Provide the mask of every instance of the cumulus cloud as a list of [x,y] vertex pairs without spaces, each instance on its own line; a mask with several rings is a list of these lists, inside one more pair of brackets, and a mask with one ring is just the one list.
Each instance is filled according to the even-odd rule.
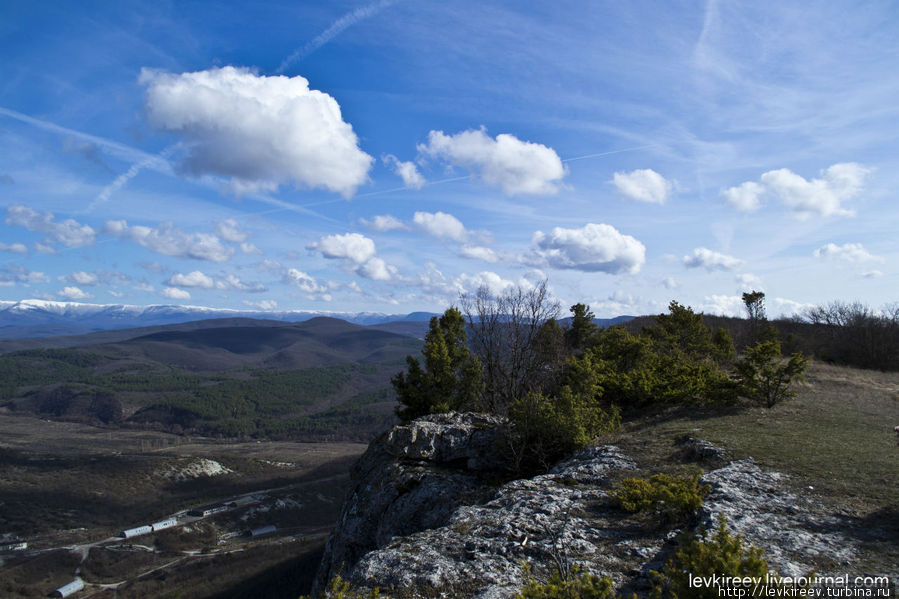
[[679,285],[676,280],[672,277],[667,277],[660,282],[665,288],[670,290],[677,289]]
[[319,251],[326,259],[346,259],[356,264],[361,264],[375,256],[376,248],[373,240],[358,233],[349,233],[340,235],[331,235],[323,237],[316,242],[306,245],[307,249]]
[[242,242],[240,246],[241,251],[246,254],[250,254],[263,255],[263,251],[253,244],[246,242]]
[[555,228],[548,234],[538,231],[534,234],[532,245],[535,262],[544,262],[550,267],[588,272],[605,272],[610,274],[637,273],[645,262],[645,246],[632,236],[622,234],[610,225],[589,223],[580,229]]
[[23,254],[28,253],[27,246],[21,243],[17,243],[7,244],[0,241],[0,251],[4,251]]
[[640,169],[629,172],[615,172],[612,182],[622,196],[632,200],[660,204],[664,204],[668,197],[673,187],[672,183],[667,180],[660,174],[650,169]]
[[499,255],[493,249],[481,246],[464,245],[460,250],[460,255],[466,258],[483,260],[483,261],[491,263],[498,263],[500,259]]
[[725,316],[738,317],[743,316],[745,311],[745,304],[743,303],[741,295],[735,295],[731,296],[725,295],[712,295],[704,298],[704,302],[698,308],[699,311],[706,313]]
[[95,273],[90,273],[83,271],[76,271],[66,276],[65,280],[70,283],[77,285],[90,286],[94,286],[98,285],[100,281],[99,276]]
[[252,307],[257,308],[264,311],[272,311],[277,309],[278,305],[275,300],[263,300],[255,302],[245,300],[242,304]]
[[720,270],[733,270],[743,265],[743,261],[732,256],[710,250],[703,247],[695,249],[692,256],[684,256],[682,260],[684,264],[687,268],[697,268],[702,267],[709,271]]
[[765,187],[757,182],[749,181],[722,191],[722,195],[727,203],[732,207],[740,211],[748,212],[757,210],[760,206],[760,197],[765,191]]
[[172,275],[165,284],[171,287],[182,287],[193,288],[212,289],[215,285],[214,279],[200,271],[196,270],[187,274],[177,273]]
[[194,175],[217,175],[230,177],[233,189],[238,192],[273,190],[286,183],[315,188],[320,187],[350,197],[365,182],[373,159],[359,148],[358,139],[351,126],[343,120],[340,107],[334,97],[311,88],[304,77],[258,76],[247,69],[227,66],[193,73],[174,74],[143,68],[138,82],[146,87],[146,108],[149,122],[158,129],[180,135],[187,143],[188,153],[181,168]]
[[361,276],[374,280],[387,281],[398,278],[398,270],[393,266],[388,264],[382,259],[378,257],[373,257],[357,268],[355,272]]
[[238,243],[244,242],[247,239],[248,235],[240,229],[239,223],[234,219],[227,219],[216,223],[216,234],[222,239],[229,242]]
[[233,254],[233,250],[224,246],[219,238],[213,234],[201,233],[186,233],[177,228],[171,223],[163,223],[154,228],[143,226],[128,226],[126,220],[106,221],[104,232],[119,237],[132,240],[140,245],[160,254],[171,256],[221,262],[227,261]]
[[877,278],[883,276],[883,272],[875,269],[876,270],[867,271],[860,273],[861,277],[870,279]]
[[26,286],[31,284],[48,282],[49,278],[42,272],[36,271],[30,271],[23,266],[14,264],[9,264],[0,268],[0,286],[11,286],[20,283]]
[[242,280],[234,274],[227,274],[215,282],[215,287],[220,290],[230,290],[251,293],[258,293],[267,291],[266,287],[260,283],[252,282],[247,282]]
[[[454,280],[454,286],[463,293],[473,293],[477,291],[482,287],[486,288],[491,295],[496,296],[517,285],[514,281],[507,279],[492,271],[483,271],[473,275],[462,274]],[[530,287],[529,281],[523,280],[518,283],[524,283],[524,287]]]
[[468,169],[488,185],[501,188],[508,195],[531,194],[553,194],[557,192],[561,181],[567,172],[559,156],[552,148],[536,143],[523,141],[510,134],[500,134],[494,139],[487,135],[485,129],[468,130],[452,135],[447,135],[441,131],[430,131],[427,144],[419,144],[418,151],[422,154],[442,159],[451,165]]
[[851,262],[857,262],[876,261],[883,262],[883,258],[871,254],[859,243],[848,243],[841,245],[837,245],[833,243],[829,243],[813,251],[813,257],[828,259],[836,259]]
[[289,268],[284,276],[284,283],[295,286],[311,297],[316,297],[330,302],[331,297],[328,293],[328,287],[324,285],[320,285],[313,277],[306,273],[294,268]]
[[57,293],[58,296],[69,300],[79,300],[91,298],[92,296],[75,286],[67,286]]
[[376,215],[370,220],[360,219],[360,223],[369,228],[379,232],[387,232],[391,230],[404,229],[408,229],[407,225],[392,215]]
[[421,229],[430,235],[440,239],[446,239],[462,243],[468,239],[469,234],[462,223],[455,217],[449,214],[437,211],[436,213],[420,212],[415,212],[413,222]]
[[402,179],[405,187],[413,189],[421,189],[427,182],[418,170],[416,164],[410,161],[400,161],[396,156],[388,154],[382,157],[382,161],[386,165],[397,175]]
[[736,279],[740,289],[764,291],[765,289],[762,281],[757,275],[747,273],[737,275]]
[[96,233],[89,225],[83,225],[72,219],[57,222],[52,212],[39,212],[23,205],[10,205],[7,210],[6,224],[12,226],[21,226],[31,231],[45,233],[44,243],[60,243],[68,247],[81,247],[90,245],[94,242]]
[[188,300],[192,297],[188,291],[182,289],[171,287],[166,287],[159,293],[164,297],[169,299],[178,300]]
[[757,209],[760,204],[759,198],[764,194],[770,194],[776,197],[801,220],[814,216],[853,216],[854,211],[844,207],[843,203],[854,198],[862,191],[865,178],[872,170],[858,163],[837,163],[820,172],[820,177],[809,180],[785,168],[769,171],[761,175],[759,182],[747,182],[723,191],[722,194],[728,203],[739,210],[748,211]]
[[[742,295],[712,295],[704,298],[704,302],[698,306],[698,310],[706,313],[726,316],[739,317],[745,316],[745,305],[742,300]],[[765,302],[770,317],[781,317],[794,315],[812,307],[812,304],[807,304],[784,298],[776,297],[772,298],[768,297]]]

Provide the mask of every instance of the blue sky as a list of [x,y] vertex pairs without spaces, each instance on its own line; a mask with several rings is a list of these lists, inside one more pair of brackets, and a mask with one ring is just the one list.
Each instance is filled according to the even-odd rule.
[[557,2],[551,3],[383,0],[372,2],[222,3],[155,2],[5,3],[0,13],[0,301],[33,298],[94,303],[185,304],[244,309],[406,312],[441,309],[484,284],[494,291],[546,279],[562,303],[588,302],[599,316],[661,312],[672,298],[709,312],[739,313],[741,292],[762,288],[773,315],[835,300],[861,300],[875,308],[897,300],[899,149],[899,16],[890,2]]

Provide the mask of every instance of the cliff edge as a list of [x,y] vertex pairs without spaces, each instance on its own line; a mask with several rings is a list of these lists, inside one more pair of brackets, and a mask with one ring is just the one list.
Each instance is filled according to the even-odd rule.
[[[591,447],[556,465],[548,474],[498,484],[503,467],[501,447],[507,424],[496,416],[451,413],[431,416],[395,428],[374,441],[352,470],[353,482],[336,529],[330,537],[315,584],[319,591],[336,572],[361,590],[379,587],[386,596],[506,598],[514,596],[524,583],[526,562],[539,578],[561,563],[578,563],[595,574],[612,576],[619,591],[641,593],[649,588],[649,570],[660,569],[681,531],[640,522],[613,506],[608,496],[612,485],[620,476],[637,476],[638,464],[613,445]],[[762,470],[751,459],[731,462],[705,474],[702,481],[713,488],[690,528],[712,527],[719,513],[727,515],[729,526],[765,551],[770,564],[782,575],[839,573],[854,562],[858,540],[846,535],[847,524],[809,499],[789,490],[786,475]]]

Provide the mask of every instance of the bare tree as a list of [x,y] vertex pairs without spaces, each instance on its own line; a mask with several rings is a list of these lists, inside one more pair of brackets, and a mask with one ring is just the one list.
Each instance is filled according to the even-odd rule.
[[560,312],[560,303],[552,299],[545,280],[532,288],[514,287],[498,295],[493,294],[483,285],[474,295],[464,294],[461,299],[461,305],[466,315],[471,332],[471,347],[481,362],[485,376],[484,408],[490,412],[505,415],[511,402],[533,391],[539,391],[554,372],[553,363],[558,357],[548,355],[542,338]]

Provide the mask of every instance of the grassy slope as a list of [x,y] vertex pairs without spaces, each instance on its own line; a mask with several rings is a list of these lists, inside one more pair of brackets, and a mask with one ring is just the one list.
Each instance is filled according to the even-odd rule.
[[695,469],[695,464],[684,463],[676,441],[686,436],[704,439],[729,448],[736,459],[752,456],[761,467],[790,474],[792,486],[805,495],[812,495],[832,511],[842,512],[850,521],[855,532],[862,536],[868,551],[862,563],[874,569],[899,562],[899,548],[895,541],[899,536],[899,452],[892,429],[899,423],[899,374],[865,371],[813,362],[796,398],[767,409],[756,407],[724,413],[711,411],[703,414],[678,412],[659,414],[626,424],[611,440],[635,457],[644,471],[686,472]]

